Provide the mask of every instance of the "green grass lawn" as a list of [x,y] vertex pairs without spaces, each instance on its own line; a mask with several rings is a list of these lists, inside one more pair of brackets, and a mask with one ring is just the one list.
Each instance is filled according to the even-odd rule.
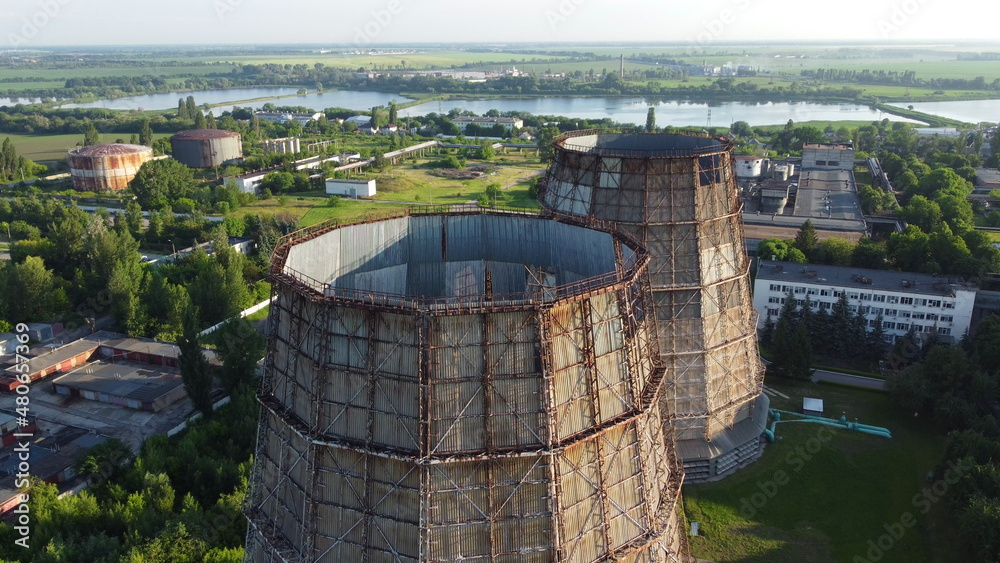
[[[691,539],[695,556],[718,562],[784,562],[805,563],[838,561],[853,562],[855,556],[866,557],[869,540],[877,541],[886,531],[883,526],[898,523],[906,512],[912,514],[917,521],[879,561],[912,563],[956,561],[954,530],[947,525],[942,502],[934,504],[926,515],[912,501],[927,484],[924,477],[943,457],[943,439],[927,421],[899,411],[886,395],[874,392],[805,383],[795,386],[778,384],[773,386],[791,396],[792,400],[772,399],[772,407],[799,411],[802,396],[824,398],[826,415],[837,418],[844,411],[850,420],[889,428],[894,438],[888,439],[830,428],[818,425],[795,422],[777,424],[777,442],[768,445],[761,459],[718,483],[684,486],[687,520],[700,522],[702,535]],[[771,484],[788,479],[782,486]],[[781,471],[786,477],[775,479]]]
[[507,164],[498,158],[493,162],[469,161],[469,165],[488,165],[496,168],[496,174],[470,180],[459,180],[433,175],[434,170],[420,167],[429,160],[419,160],[416,164],[407,162],[391,167],[376,175],[378,193],[374,198],[382,200],[437,204],[458,204],[476,200],[485,190],[487,185],[494,183],[504,186],[520,183],[521,180],[545,169],[545,166],[537,162],[537,158],[511,155]]

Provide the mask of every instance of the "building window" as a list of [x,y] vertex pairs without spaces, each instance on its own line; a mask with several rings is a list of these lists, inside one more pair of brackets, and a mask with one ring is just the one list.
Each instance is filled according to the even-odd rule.
[[953,316],[949,315],[942,315],[939,319],[943,322],[953,322]]
[[927,321],[928,320],[935,321],[939,320],[939,318],[937,314],[932,313],[928,313],[926,316]]
[[943,304],[943,308],[946,308],[951,309],[955,308],[955,304],[952,302],[944,302]]
[[888,317],[896,317],[897,315],[897,310],[895,309],[886,309],[885,312],[885,316]]
[[859,298],[859,294],[856,292],[849,292],[848,294],[848,298],[852,300],[856,300]]
[[810,295],[815,295],[817,294],[817,290],[809,288],[808,290],[807,288],[807,294]]
[[869,306],[861,306],[860,309],[861,313],[866,315],[869,314],[870,308]]
[[941,300],[928,300],[927,305],[930,307],[941,307]]
[[919,306],[923,307],[927,306],[927,299],[920,298],[916,298],[914,302],[917,306]]
[[869,301],[872,299],[872,295],[870,294],[861,294],[860,297],[861,300],[865,301]]
[[779,309],[775,309],[769,308],[767,310],[767,314],[773,317],[778,316],[779,314]]
[[845,293],[843,291],[835,290],[833,292],[833,296],[839,298]]
[[884,295],[875,294],[873,297],[873,301],[878,302],[885,302],[886,300],[886,296]]
[[804,300],[800,299],[796,299],[795,301],[797,306],[801,307],[802,306],[804,305]]
[[899,299],[898,296],[888,296],[888,302],[891,304],[895,304],[899,303]]
[[944,335],[950,335],[951,333],[951,329],[949,328],[942,327],[938,327],[938,333]]
[[895,322],[883,322],[883,328],[887,330],[894,330],[896,327]]
[[883,308],[877,307],[872,307],[871,309],[871,313],[875,315],[882,315],[884,311]]
[[820,290],[820,296],[830,296],[830,290],[822,289],[824,290]]
[[828,166],[834,167],[839,165],[839,161],[829,161],[825,164]]
[[831,303],[827,302],[820,302],[820,309],[827,309],[825,310],[831,309]]
[[912,328],[914,333],[921,333],[923,328],[922,325],[914,324],[913,323]]
[[769,289],[776,292],[781,290],[781,286],[778,284],[770,284]]
[[907,311],[902,311],[898,314],[902,318],[911,318],[911,313]]
[[913,319],[922,320],[926,317],[924,313],[913,313],[912,316]]
[[914,301],[913,302],[913,298],[909,297],[901,297],[899,301],[901,305],[912,305]]
[[794,293],[797,294],[804,294],[805,292],[805,288],[803,287],[795,287],[794,289]]
[[909,329],[909,324],[900,323],[898,324],[897,325],[897,330],[904,331],[908,331]]
[[783,299],[778,297],[771,297],[768,299],[768,303],[777,304],[775,303],[780,303],[784,300]]
[[856,305],[850,305],[849,308],[849,312],[853,314],[856,314],[858,310],[858,306]]

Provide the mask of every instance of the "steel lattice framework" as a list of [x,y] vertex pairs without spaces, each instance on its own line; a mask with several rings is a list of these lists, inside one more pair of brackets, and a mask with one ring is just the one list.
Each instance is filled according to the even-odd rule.
[[614,134],[577,130],[554,141],[554,160],[540,196],[545,207],[556,212],[609,221],[641,242],[651,255],[650,272],[661,357],[666,369],[662,406],[671,422],[688,481],[710,479],[726,473],[760,454],[760,433],[766,420],[767,399],[762,393],[763,370],[756,349],[756,314],[750,300],[749,261],[745,247],[731,143],[704,135]]
[[275,296],[269,319],[268,351],[259,399],[263,406],[249,500],[248,561],[636,561],[690,561],[678,499],[683,476],[661,413],[660,395],[664,370],[659,359],[648,276],[649,257],[635,239],[598,221],[501,212],[452,211],[407,214],[345,225],[328,224],[297,233],[280,241],[269,271]]

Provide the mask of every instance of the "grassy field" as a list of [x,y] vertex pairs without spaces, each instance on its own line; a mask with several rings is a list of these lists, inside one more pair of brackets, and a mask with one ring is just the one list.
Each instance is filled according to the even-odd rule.
[[866,557],[869,540],[875,541],[908,512],[916,518],[916,525],[909,529],[879,561],[887,562],[930,563],[964,560],[955,553],[954,532],[945,518],[943,502],[934,503],[925,515],[912,499],[928,485],[925,478],[943,456],[943,440],[929,422],[900,411],[885,394],[825,385],[774,385],[792,397],[788,400],[772,399],[772,407],[798,411],[802,396],[823,398],[827,416],[836,417],[842,412],[863,423],[890,428],[892,440],[873,436],[802,423],[778,423],[776,442],[767,446],[762,459],[718,483],[684,486],[687,520],[700,522],[702,535],[691,539],[695,556],[719,562],[767,562],[812,563],[855,560],[855,556]]
[[[4,78],[23,78],[40,79],[44,81],[58,81],[60,85],[70,78],[92,78],[116,76],[128,77],[147,76],[205,75],[212,74],[225,74],[232,71],[233,65],[222,62],[210,65],[195,65],[187,64],[179,66],[170,66],[161,64],[168,61],[149,60],[146,65],[134,67],[101,66],[81,68],[40,68],[24,67],[12,68],[6,67],[2,70]],[[0,82],[0,90],[9,89]],[[207,62],[217,62],[217,60]]]
[[[83,141],[83,134],[41,135],[6,133],[0,133],[0,140],[9,137],[19,155],[39,163],[45,164],[52,168],[53,164],[64,163],[68,151]],[[118,139],[128,142],[131,135],[127,133],[101,133],[100,137],[101,143],[111,143]],[[168,137],[171,135],[155,133],[154,138]]]
[[[538,163],[535,157],[531,163],[527,158],[511,156],[510,163],[502,163],[498,157],[497,162],[488,164],[496,167],[496,174],[472,180],[458,180],[432,175],[433,170],[420,167],[429,160],[421,160],[416,163],[407,162],[390,168],[374,176],[377,181],[378,193],[375,198],[380,200],[401,201],[434,204],[458,204],[476,200],[485,191],[487,184],[496,183],[502,187],[517,183],[544,170],[545,166]],[[516,190],[512,187],[508,192],[512,198]],[[470,165],[483,163],[476,161],[470,161]]]

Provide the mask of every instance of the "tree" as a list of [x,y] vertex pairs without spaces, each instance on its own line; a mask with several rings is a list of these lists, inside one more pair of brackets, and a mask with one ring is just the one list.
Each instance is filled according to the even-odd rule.
[[143,209],[158,209],[170,205],[177,200],[184,197],[191,197],[196,185],[193,172],[189,167],[173,159],[152,160],[143,164],[134,179],[130,182],[129,186],[137,201]]
[[802,252],[806,258],[811,258],[814,250],[819,243],[817,232],[811,220],[806,220],[800,227],[796,235],[794,242],[794,246]]
[[92,123],[85,129],[84,137],[83,146],[92,146],[100,144],[100,138],[99,133],[96,127]]
[[830,237],[820,243],[818,247],[814,250],[814,254],[821,259],[822,263],[838,266],[846,266],[850,265],[852,255],[857,245],[845,239],[834,237]]
[[495,152],[492,146],[492,143],[488,140],[484,140],[481,145],[479,149],[479,158],[483,160],[490,160],[495,157]]
[[215,339],[217,354],[223,363],[220,373],[220,379],[227,393],[232,393],[242,387],[250,387],[254,379],[257,361],[263,357],[265,340],[254,328],[253,323],[243,318],[229,320],[217,330]]
[[8,262],[5,267],[0,268],[0,317],[15,323],[25,322],[48,321],[69,308],[69,302],[65,291],[59,284],[52,270],[46,269],[43,258],[29,255],[22,263],[14,264]]
[[199,110],[196,110],[196,112],[194,115],[194,127],[197,129],[203,129],[207,128],[207,123],[205,115]]
[[398,109],[396,101],[391,101],[390,103],[388,115],[388,124],[397,124],[398,120]]
[[189,119],[194,119],[197,114],[201,113],[198,109],[195,100],[193,96],[187,96],[185,103],[185,107],[188,120]]
[[142,232],[143,219],[141,206],[134,200],[129,200],[125,208],[124,215],[126,224],[133,237],[138,238]]
[[656,128],[655,108],[651,106],[648,110],[646,119],[645,132],[650,133],[655,132]]
[[194,407],[207,417],[212,416],[213,404],[211,396],[213,384],[208,361],[198,342],[199,313],[197,307],[189,306],[184,313],[182,334],[177,343],[179,348],[179,365],[185,389]]
[[148,147],[152,147],[153,139],[153,134],[151,126],[151,123],[149,119],[145,119],[140,130],[139,135],[139,143]]
[[926,233],[932,232],[937,225],[942,219],[942,212],[938,203],[930,200],[922,195],[915,195],[901,211],[900,215],[906,222],[916,226]]
[[734,136],[746,138],[752,136],[753,134],[752,130],[748,122],[740,120],[732,123],[730,131]]

